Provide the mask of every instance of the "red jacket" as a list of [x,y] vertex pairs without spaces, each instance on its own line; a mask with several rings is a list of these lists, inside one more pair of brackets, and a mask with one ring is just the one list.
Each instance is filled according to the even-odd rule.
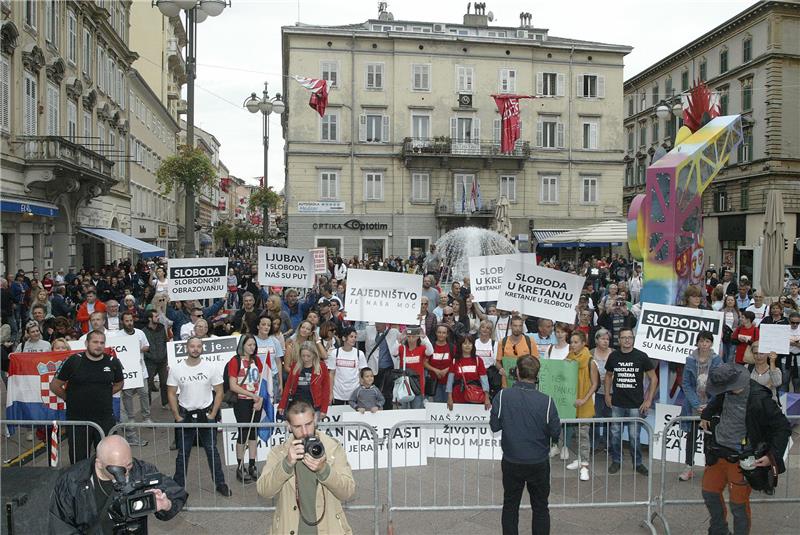
[[[312,372],[311,385],[310,384],[314,408],[319,410],[321,413],[326,414],[330,403],[331,389],[329,370],[324,362],[320,362],[320,374]],[[302,370],[302,364],[296,363],[287,378],[278,408],[280,410],[285,410],[288,402],[288,397],[294,395],[297,389],[299,375]]]
[[[85,334],[89,331],[89,320],[90,314],[88,311],[87,303],[84,301],[77,309],[76,319],[80,324],[81,331]],[[106,306],[102,301],[96,300],[94,306],[94,312],[106,312]]]

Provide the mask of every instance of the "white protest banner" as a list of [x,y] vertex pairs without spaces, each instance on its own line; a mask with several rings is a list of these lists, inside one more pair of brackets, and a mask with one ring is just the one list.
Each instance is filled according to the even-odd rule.
[[474,296],[474,300],[479,302],[490,301],[497,301],[507,260],[515,260],[532,266],[536,266],[536,255],[532,253],[524,254],[493,255],[485,256],[469,257],[470,292]]
[[318,248],[313,248],[308,250],[313,256],[314,273],[318,275],[321,274],[325,274],[327,271],[327,250],[323,247]]
[[174,259],[168,260],[168,295],[171,301],[176,301],[215,298],[221,298],[226,294],[227,282],[228,258],[194,258]]
[[789,354],[790,342],[790,325],[784,325],[766,324],[762,322],[759,327],[758,353],[767,353],[774,352],[778,354]]
[[382,322],[397,324],[419,324],[418,315],[420,311],[422,284],[422,275],[416,275],[381,271],[350,269],[347,275],[347,290],[345,300],[345,307],[348,321]]
[[[215,367],[219,369],[221,375],[224,371],[224,367],[236,353],[239,337],[235,336],[229,336],[225,337],[207,338],[202,339],[203,343],[202,359],[214,363]],[[167,343],[168,366],[172,367],[185,360],[188,356],[186,341],[181,340]]]
[[432,422],[443,422],[442,426],[427,428],[423,429],[423,435],[428,457],[459,459],[502,460],[502,451],[500,441],[502,433],[492,433],[488,426],[473,427],[468,424],[475,422],[488,422],[490,413],[483,405],[471,404],[453,404],[453,411],[449,411],[446,403],[427,403],[425,408],[428,420]]
[[696,336],[701,331],[711,331],[714,336],[713,348],[716,352],[721,345],[724,316],[723,312],[649,303],[644,303],[642,309],[637,329],[634,347],[646,353],[650,358],[675,362],[683,364],[688,356],[696,349]]
[[[674,418],[680,416],[681,407],[677,405],[655,403],[655,410],[654,435],[650,451],[654,459],[661,460],[663,442],[666,441],[666,461],[684,464],[686,459],[686,451],[688,440],[688,433],[683,431],[680,424],[676,424],[670,427],[666,437],[663,431],[668,423]],[[697,439],[695,446],[694,466],[705,466],[704,445],[704,435],[698,424]]]
[[576,307],[586,278],[556,270],[535,266],[515,260],[507,260],[498,299],[497,308],[502,310],[517,311],[523,314],[546,318],[571,324],[575,321]]
[[[257,435],[257,462],[266,461],[270,449],[283,443],[287,438],[287,425],[276,425],[266,445]],[[237,464],[236,451],[236,442],[241,428],[225,427],[223,431],[224,459],[225,464],[229,466]],[[323,424],[339,422],[345,412],[354,412],[351,407],[345,405],[341,406],[330,406],[326,417],[318,421]],[[325,432],[343,443],[345,439],[344,428],[336,427],[325,427]],[[221,423],[235,423],[236,419],[232,408],[221,409]],[[249,449],[245,455],[249,460]],[[277,414],[277,404],[274,412]]]
[[[388,439],[392,426],[403,421],[420,421],[425,419],[426,413],[424,409],[404,409],[361,414],[356,412],[346,413],[342,416],[341,422],[361,422],[373,426],[379,438],[385,439],[379,446],[378,454],[379,468],[386,468],[388,464]],[[427,457],[426,450],[423,446],[422,431],[419,427],[404,426],[397,429],[392,438],[392,467],[415,466],[422,466],[427,465]],[[347,439],[343,445],[347,454],[352,470],[365,469],[372,469],[374,465],[374,442],[370,433],[364,429],[346,428]]]
[[[144,386],[143,365],[139,342],[139,338],[135,335],[113,334],[107,330],[106,348],[113,350],[122,365],[124,374],[124,389],[139,388]],[[86,346],[84,341],[76,340],[67,342],[71,349],[77,349],[84,350]]]
[[315,275],[314,270],[314,259],[312,254],[309,250],[279,248],[258,246],[258,283],[262,285],[286,286],[310,288],[314,286]]

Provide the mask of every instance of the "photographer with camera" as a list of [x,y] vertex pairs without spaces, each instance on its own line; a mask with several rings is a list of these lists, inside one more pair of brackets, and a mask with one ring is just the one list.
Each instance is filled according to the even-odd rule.
[[273,517],[272,534],[294,533],[298,535],[312,533],[353,534],[342,509],[342,502],[351,499],[355,492],[355,482],[345,453],[340,443],[326,434],[317,432],[315,410],[307,401],[298,400],[290,404],[285,415],[289,432],[286,442],[270,450],[266,464],[257,483],[257,492],[264,498],[277,497],[276,511]]
[[159,473],[155,466],[133,458],[129,444],[121,436],[113,435],[103,439],[98,445],[95,456],[81,461],[62,472],[54,486],[49,509],[49,530],[50,535],[84,533],[93,534],[138,534],[147,532],[147,518],[152,512],[158,520],[167,521],[176,516],[183,507],[188,497],[187,492],[170,478]]
[[789,423],[772,396],[770,389],[751,379],[747,370],[739,365],[727,363],[710,370],[705,393],[714,397],[701,413],[700,427],[711,434],[705,440],[706,469],[703,476],[702,495],[710,515],[709,535],[723,535],[729,533],[722,493],[725,487],[729,488],[734,535],[745,535],[751,531],[751,513],[749,501],[751,490],[759,490],[771,495],[777,482],[777,475],[786,470],[783,458],[791,432]]

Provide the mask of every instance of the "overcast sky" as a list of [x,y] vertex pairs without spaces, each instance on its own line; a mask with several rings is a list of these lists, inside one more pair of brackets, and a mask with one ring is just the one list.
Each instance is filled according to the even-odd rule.
[[[377,0],[232,0],[232,6],[215,18],[209,18],[198,27],[198,70],[196,84],[196,124],[215,135],[221,144],[221,158],[233,175],[245,179],[263,175],[263,157],[260,114],[252,115],[242,107],[243,101],[254,91],[260,95],[265,81],[269,82],[271,96],[281,88],[282,57],[280,28],[300,21],[309,24],[333,25],[359,23],[377,17]],[[625,59],[625,75],[626,79],[740,12],[755,2],[738,0],[675,0],[664,2],[649,0],[611,0],[603,2],[584,0],[560,0],[555,2],[487,1],[485,10],[493,12],[495,19],[490,25],[519,26],[519,12],[532,12],[534,26],[547,28],[553,36],[628,45],[634,49]],[[405,0],[389,2],[389,9],[397,20],[425,20],[433,22],[461,23],[468,2],[449,0]],[[279,118],[273,114],[270,121],[269,184],[280,190],[283,186],[283,143]],[[319,73],[291,73],[315,77]],[[289,105],[306,107],[305,101]]]

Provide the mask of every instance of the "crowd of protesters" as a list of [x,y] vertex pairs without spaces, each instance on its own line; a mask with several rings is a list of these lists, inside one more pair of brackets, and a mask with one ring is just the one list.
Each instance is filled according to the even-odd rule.
[[[590,259],[582,263],[544,261],[540,264],[587,277],[573,323],[555,323],[546,317],[523,316],[514,311],[497,310],[495,303],[480,303],[471,296],[469,278],[446,280],[449,271],[433,247],[425,254],[368,260],[332,258],[312,290],[259,286],[256,263],[240,257],[230,257],[226,296],[211,302],[169,301],[165,265],[157,261],[123,261],[107,266],[46,273],[20,271],[1,280],[3,377],[10,353],[66,349],[66,341],[84,339],[89,332],[140,334],[147,385],[141,392],[123,391],[125,413],[132,419],[137,397],[142,420],[151,421],[149,404],[152,393],[180,419],[191,417],[191,408],[172,404],[172,371],[167,366],[166,342],[240,334],[237,354],[225,370],[237,420],[246,423],[261,406],[257,380],[267,365],[279,416],[293,400],[305,400],[323,417],[331,405],[349,405],[360,412],[423,407],[426,400],[449,404],[474,403],[490,408],[492,398],[510,382],[501,360],[505,357],[573,360],[579,363],[577,413],[582,418],[646,414],[655,396],[655,363],[633,346],[642,282],[641,267],[619,256]],[[685,413],[698,414],[708,400],[701,386],[711,368],[723,362],[749,364],[752,377],[775,392],[800,390],[798,359],[800,352],[800,295],[794,282],[780,300],[767,306],[761,291],[726,269],[720,276],[709,270],[705,287],[689,286],[681,300],[685,306],[723,311],[726,320],[722,348],[710,348],[705,335],[698,338],[698,348],[683,367],[672,366],[672,375],[686,391]],[[348,320],[345,299],[348,270],[356,268],[424,274],[418,325],[395,325]],[[581,480],[588,480],[591,452],[608,448],[613,458],[608,471],[620,469],[620,425],[570,426],[549,454],[569,463],[566,468],[578,471]],[[790,323],[793,334],[789,355],[758,353],[759,325],[770,323]],[[243,463],[244,450],[255,448],[253,432],[243,432],[237,445],[238,479],[254,482],[258,472]],[[620,361],[635,364],[634,387],[623,396],[615,387]],[[399,377],[410,377],[414,392],[400,399],[394,387]],[[639,446],[634,443],[631,454],[636,471],[647,474]],[[218,384],[210,383],[202,396],[215,399]],[[690,479],[692,460],[688,455],[682,479]],[[219,471],[218,459],[208,458],[213,473]],[[188,455],[179,439],[181,455]]]

